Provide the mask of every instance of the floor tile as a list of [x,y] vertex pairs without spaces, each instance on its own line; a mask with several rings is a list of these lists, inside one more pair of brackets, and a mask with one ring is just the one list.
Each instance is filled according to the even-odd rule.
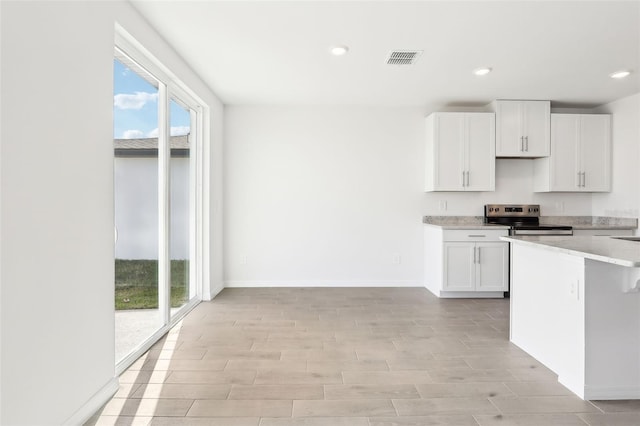
[[92,420],[92,421],[85,423],[85,426],[146,426],[150,424],[153,418],[149,416],[112,416],[104,415],[100,417]]
[[595,406],[606,413],[617,412],[635,412],[640,413],[640,399],[638,400],[606,400],[591,401]]
[[340,373],[305,372],[293,371],[271,370],[258,370],[255,380],[255,384],[342,384],[342,377]]
[[429,416],[412,416],[392,417],[384,418],[386,417],[370,418],[369,421],[370,426],[478,426],[478,424],[472,415],[431,415]]
[[105,406],[102,412],[103,415],[114,416],[184,416],[195,401],[182,399],[128,399],[114,398]]
[[258,426],[260,421],[260,417],[245,417],[223,418],[208,417],[206,418],[197,418],[157,417],[153,417],[150,424],[152,426]]
[[515,397],[515,394],[503,383],[485,383],[437,383],[416,385],[418,391],[422,398],[455,398],[464,397],[478,398],[501,397]]
[[600,413],[588,414],[578,414],[578,416],[586,422],[590,426],[636,426],[640,425],[640,413],[634,412],[618,412],[616,413],[608,413],[604,414]]
[[317,401],[299,400],[293,401],[293,417],[333,417],[337,416],[342,417],[361,417],[384,416],[393,416],[397,414],[390,400],[384,400],[346,400],[324,401],[326,400]]
[[362,385],[325,385],[324,390],[325,400],[360,399],[388,399],[421,398],[415,386],[406,384],[402,385],[385,384],[381,385],[377,384],[366,384]]
[[307,366],[308,362],[304,359],[294,360],[271,360],[253,359],[251,360],[229,360],[224,368],[226,370],[276,370],[299,371],[303,372],[307,370]]
[[213,372],[207,371],[175,371],[170,374],[166,380],[166,383],[206,384],[252,384],[256,375],[255,371],[217,371]]
[[359,360],[337,361],[327,361],[311,360],[307,362],[307,372],[324,372],[329,373],[333,372],[354,371],[388,371],[389,367],[387,361],[377,360]]
[[476,415],[475,418],[480,426],[542,426],[546,425],[553,426],[586,426],[586,423],[579,418],[578,415],[572,414],[510,414],[504,415]]
[[418,358],[416,359],[402,359],[388,360],[387,362],[390,370],[424,370],[428,371],[433,370],[441,370],[461,368],[469,368],[469,366],[464,359],[442,359],[438,360],[434,359],[428,359]]
[[403,399],[393,400],[393,404],[397,410],[399,416],[420,416],[436,414],[482,414],[493,413],[498,414],[499,412],[493,404],[486,398],[430,398],[426,399]]
[[491,401],[503,414],[514,413],[582,413],[599,412],[597,408],[588,401],[584,401],[576,396],[542,396],[544,397],[532,396],[534,397],[504,398],[492,398]]
[[505,383],[507,387],[513,391],[516,395],[521,396],[571,396],[573,393],[556,381],[546,381],[542,382],[509,382]]
[[344,371],[342,375],[345,384],[405,384],[432,383],[433,381],[429,373],[421,371],[368,371],[364,372],[358,371]]
[[369,426],[369,422],[366,417],[310,417],[302,418],[299,417],[295,418],[262,418],[259,426]]
[[188,411],[187,416],[192,417],[291,417],[292,407],[292,400],[228,400],[224,401],[216,400],[196,400]]
[[226,399],[231,389],[231,385],[192,384],[179,384],[165,383],[163,384],[155,384],[141,385],[129,398],[151,398],[174,399]]
[[322,385],[233,385],[229,394],[228,399],[245,400],[257,400],[262,399],[267,400],[278,399],[291,400],[298,399],[311,400],[324,398],[324,390]]

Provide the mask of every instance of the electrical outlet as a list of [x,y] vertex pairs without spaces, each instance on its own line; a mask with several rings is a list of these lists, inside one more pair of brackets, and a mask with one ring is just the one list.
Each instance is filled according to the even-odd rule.
[[447,201],[445,200],[440,200],[439,203],[439,210],[442,211],[446,211],[447,209]]
[[240,258],[240,264],[242,265],[246,265],[247,263],[247,256],[245,255],[241,255]]
[[555,205],[555,210],[559,213],[565,212],[564,211],[564,202],[556,202]]
[[401,264],[401,255],[397,253],[392,255],[392,263],[397,265]]

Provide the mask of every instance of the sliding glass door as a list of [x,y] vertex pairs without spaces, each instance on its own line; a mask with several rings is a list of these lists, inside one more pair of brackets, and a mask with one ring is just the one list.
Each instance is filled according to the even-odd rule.
[[114,143],[115,293],[116,363],[128,364],[163,334],[176,318],[188,310],[199,298],[196,281],[198,264],[196,193],[197,171],[197,133],[199,121],[198,105],[182,90],[150,72],[122,50],[116,49],[114,64]]

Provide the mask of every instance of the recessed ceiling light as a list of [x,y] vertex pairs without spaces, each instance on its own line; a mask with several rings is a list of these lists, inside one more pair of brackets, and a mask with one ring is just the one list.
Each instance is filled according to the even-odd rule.
[[621,79],[626,77],[630,75],[631,73],[631,71],[627,70],[620,70],[610,74],[610,77],[616,79]]
[[482,67],[474,70],[473,73],[477,76],[483,76],[489,74],[492,70],[492,68],[488,67]]
[[340,56],[344,55],[348,52],[349,48],[348,47],[343,45],[338,45],[340,46],[335,46],[330,49],[331,54],[335,55],[336,56]]

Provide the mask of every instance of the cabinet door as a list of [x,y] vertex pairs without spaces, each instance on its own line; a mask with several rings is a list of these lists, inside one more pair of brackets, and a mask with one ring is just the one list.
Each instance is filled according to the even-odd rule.
[[496,146],[495,155],[499,157],[519,157],[523,155],[522,146],[523,129],[522,118],[522,101],[505,101],[501,100],[496,102]]
[[508,258],[509,244],[504,242],[489,242],[485,243],[476,243],[476,280],[475,291],[507,291],[508,287]]
[[436,113],[434,124],[434,141],[436,153],[433,165],[427,165],[427,167],[436,167],[435,180],[435,189],[442,191],[460,191],[464,189],[463,185],[464,159],[464,113]]
[[470,113],[466,115],[466,160],[468,176],[468,181],[465,190],[470,191],[495,191],[495,117],[493,113]]
[[582,190],[595,192],[600,191],[610,191],[610,157],[611,153],[610,138],[610,115],[597,115],[580,115],[580,154],[582,165],[581,171],[583,172]]
[[444,242],[444,257],[443,261],[444,265],[443,288],[444,291],[474,291],[475,287],[475,263],[474,255],[475,243],[453,242]]
[[578,149],[580,126],[580,116],[576,114],[552,114],[551,118],[552,152],[550,158],[550,165],[549,176],[550,182],[549,189],[552,191],[581,191],[580,185],[581,179],[580,173]]
[[523,135],[525,138],[523,157],[546,157],[550,155],[550,101],[523,101]]

